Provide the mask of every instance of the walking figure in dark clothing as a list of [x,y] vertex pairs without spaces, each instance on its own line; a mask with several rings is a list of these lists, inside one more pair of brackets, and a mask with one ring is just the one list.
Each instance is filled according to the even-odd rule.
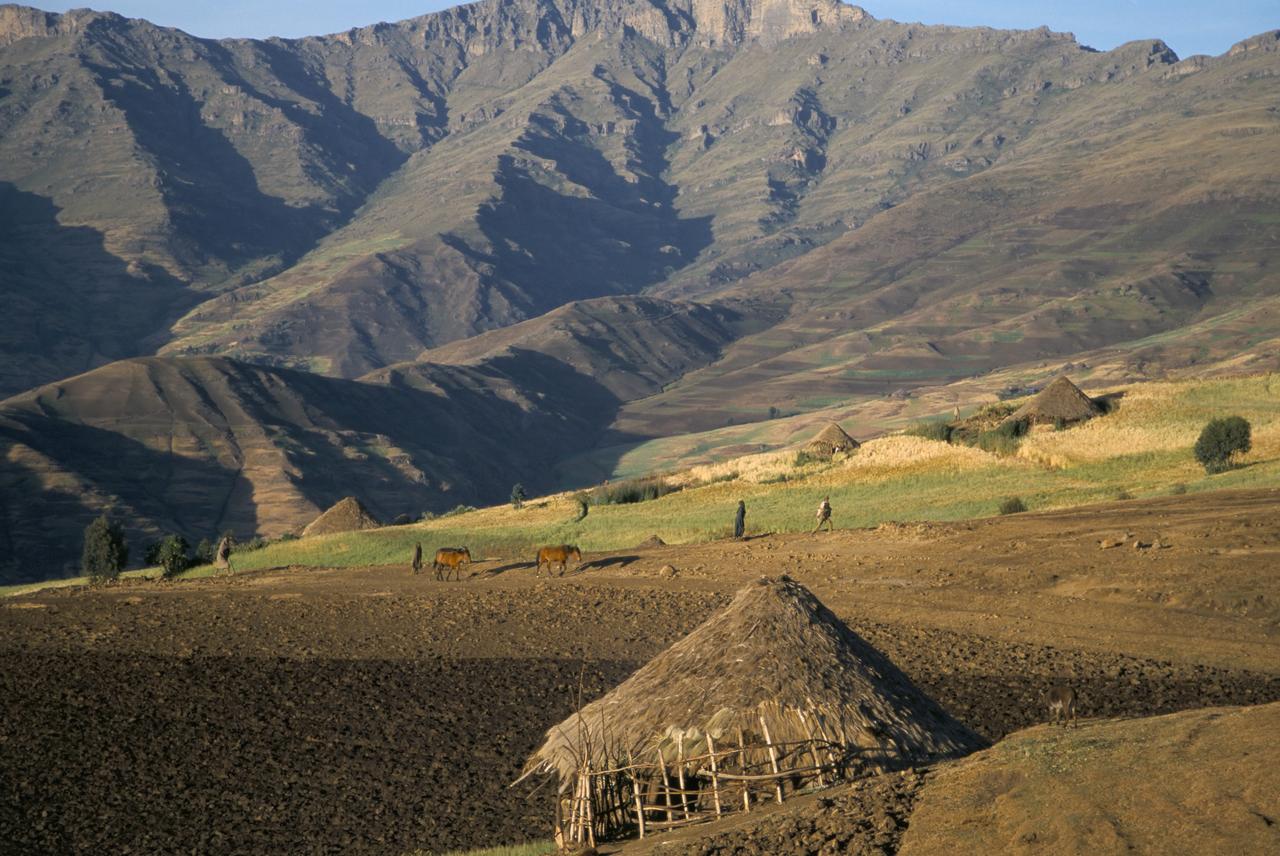
[[738,504],[734,520],[734,539],[741,539],[745,531],[745,518],[746,510],[744,501],[740,500]]
[[815,535],[825,523],[828,527],[828,531],[833,531],[833,525],[831,519],[832,510],[829,501],[829,497],[825,497],[818,506],[817,515],[817,524],[814,531]]
[[422,551],[422,547],[420,543],[417,543],[413,552],[412,565],[413,573],[416,574],[420,573],[423,564]]

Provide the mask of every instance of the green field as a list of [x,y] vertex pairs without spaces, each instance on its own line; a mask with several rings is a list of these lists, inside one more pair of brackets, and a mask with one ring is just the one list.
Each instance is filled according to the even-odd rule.
[[[871,441],[846,458],[796,467],[793,452],[775,452],[697,468],[673,477],[690,486],[662,498],[637,504],[592,506],[586,519],[574,521],[576,506],[569,493],[535,500],[520,510],[500,506],[411,525],[283,542],[235,557],[237,570],[292,566],[347,566],[406,564],[417,542],[429,553],[438,546],[467,545],[477,561],[532,562],[537,545],[576,542],[585,552],[628,550],[654,533],[672,545],[728,537],[737,500],[746,501],[748,532],[806,532],[813,524],[814,507],[823,496],[830,496],[838,527],[871,527],[887,521],[951,521],[995,515],[1002,499],[1018,495],[1032,511],[1114,500],[1123,493],[1136,498],[1233,488],[1280,486],[1280,375],[1235,380],[1146,385],[1129,389],[1117,412],[1068,431],[1038,430],[1024,440],[1016,456],[999,457],[976,449],[898,435]],[[1191,447],[1205,421],[1228,412],[1245,416],[1253,424],[1254,450],[1233,470],[1209,477],[1193,459]]]

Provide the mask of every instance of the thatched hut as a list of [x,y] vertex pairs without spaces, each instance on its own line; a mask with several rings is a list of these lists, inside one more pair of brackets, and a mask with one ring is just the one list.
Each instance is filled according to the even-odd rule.
[[304,537],[377,528],[382,524],[354,497],[348,496],[338,502],[318,517],[301,532]]
[[1057,378],[1034,397],[1011,415],[1008,420],[1026,420],[1029,424],[1060,423],[1068,424],[1083,421],[1098,415],[1102,412],[1099,406],[1064,375]]
[[857,448],[860,444],[842,429],[837,422],[831,422],[804,447],[804,451],[816,456],[830,457],[839,452],[848,452]]
[[785,578],[761,580],[742,589],[726,607],[604,696],[549,730],[542,746],[528,759],[522,778],[544,773],[558,778],[557,835],[569,842],[593,842],[597,836],[675,827],[745,810],[761,799],[783,800],[787,792],[973,751],[983,742],[922,693],[890,661],[841,622],[802,585]]

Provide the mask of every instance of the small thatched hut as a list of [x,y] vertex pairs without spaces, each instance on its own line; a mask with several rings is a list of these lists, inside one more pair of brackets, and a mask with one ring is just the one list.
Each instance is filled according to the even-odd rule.
[[858,448],[860,444],[849,435],[835,422],[831,422],[804,447],[804,451],[816,456],[829,457],[838,452],[848,452]]
[[1098,405],[1064,375],[1057,378],[1039,393],[1010,416],[1009,420],[1025,420],[1031,424],[1063,422],[1067,424],[1086,420],[1098,415],[1102,412]]
[[784,794],[811,785],[903,767],[929,759],[966,754],[983,742],[922,693],[890,661],[841,622],[802,585],[785,578],[761,580],[742,589],[727,606],[605,696],[549,730],[544,744],[528,759],[522,778],[542,773],[558,777],[557,835],[571,842],[593,842],[598,835],[671,828],[745,810],[761,798],[783,801]]
[[348,496],[337,503],[322,514],[302,531],[303,537],[377,528],[381,525],[355,497]]

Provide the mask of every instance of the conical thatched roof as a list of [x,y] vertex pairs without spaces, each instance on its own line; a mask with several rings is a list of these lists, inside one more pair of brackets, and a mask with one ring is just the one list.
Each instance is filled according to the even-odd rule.
[[847,452],[857,448],[860,444],[849,435],[835,422],[830,422],[805,447],[807,451],[828,455],[842,451]]
[[705,751],[707,733],[722,746],[735,742],[740,728],[748,745],[763,746],[763,717],[773,743],[825,738],[847,749],[854,765],[866,770],[886,769],[933,757],[961,755],[981,746],[982,741],[918,690],[891,662],[839,620],[805,587],[786,578],[760,580],[739,591],[731,603],[646,665],[611,692],[549,730],[542,746],[527,760],[524,775],[556,772],[564,784],[586,759],[596,771],[633,756],[651,761],[660,750],[668,763]]
[[355,497],[347,496],[323,513],[303,530],[304,537],[376,528],[381,525],[378,520],[371,515]]
[[1054,422],[1060,419],[1065,422],[1073,422],[1085,420],[1097,415],[1102,411],[1098,406],[1064,375],[1057,378],[1033,398],[1012,414],[1009,419],[1027,419],[1032,422]]

